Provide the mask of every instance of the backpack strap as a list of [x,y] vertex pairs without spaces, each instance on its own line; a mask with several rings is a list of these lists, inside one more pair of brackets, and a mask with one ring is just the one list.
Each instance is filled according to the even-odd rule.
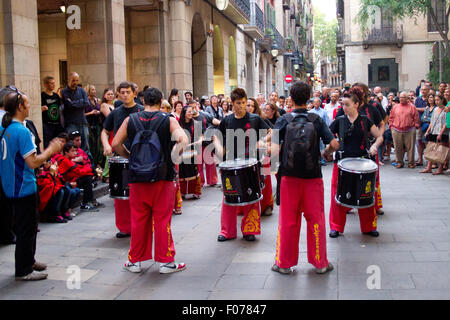
[[340,147],[338,151],[339,152],[343,153],[344,151],[344,143],[345,127],[344,129],[345,123],[345,116],[340,116],[338,122],[339,120],[339,137]]

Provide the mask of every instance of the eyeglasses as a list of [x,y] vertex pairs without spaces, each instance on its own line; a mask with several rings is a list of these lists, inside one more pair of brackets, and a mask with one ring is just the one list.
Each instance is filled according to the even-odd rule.
[[76,136],[80,135],[80,132],[79,131],[75,131],[70,134],[72,136]]

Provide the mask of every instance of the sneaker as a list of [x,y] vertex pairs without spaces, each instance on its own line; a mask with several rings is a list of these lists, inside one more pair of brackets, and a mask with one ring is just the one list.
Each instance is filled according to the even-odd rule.
[[58,216],[54,218],[52,222],[59,223],[67,223],[68,221],[61,216]]
[[46,273],[38,272],[34,271],[29,274],[21,277],[16,277],[15,279],[18,281],[37,281],[46,279],[48,276],[48,274]]
[[282,274],[289,274],[293,272],[294,271],[290,268],[280,268],[278,265],[274,264],[271,269],[273,271],[278,272]]
[[124,266],[123,268],[128,271],[134,273],[140,273],[142,271],[141,268],[141,264],[140,262],[134,263],[129,262],[131,261],[127,261]]
[[95,207],[98,208],[102,208],[106,206],[104,204],[97,201],[98,200],[94,200],[90,203]]
[[330,262],[329,265],[327,267],[321,268],[316,268],[315,271],[317,274],[324,274],[333,270],[334,268],[334,267]]
[[384,215],[384,210],[380,209],[379,209],[376,211],[377,215]]
[[332,238],[336,238],[338,237],[340,233],[339,232],[335,230],[331,230],[329,234],[330,237]]
[[35,262],[32,267],[34,271],[39,271],[39,272],[43,271],[47,269],[47,265],[43,264],[44,263]]
[[179,209],[173,209],[173,215],[181,215],[182,213],[183,212]]
[[159,272],[159,273],[163,274],[167,274],[177,272],[182,271],[186,269],[186,264],[182,263],[170,262],[172,263],[160,263]]
[[98,212],[99,210],[99,209],[88,203],[89,204],[83,204],[80,206],[80,210],[83,212],[89,211],[92,212]]
[[273,208],[269,207],[267,207],[261,215],[264,216],[271,216],[273,213]]
[[70,221],[71,220],[73,220],[72,215],[68,212],[67,212],[63,214],[63,218]]
[[250,241],[255,241],[256,239],[255,235],[244,235],[243,238],[247,241],[252,242]]
[[375,230],[376,231],[374,231],[363,233],[365,235],[369,235],[373,237],[377,237],[379,236],[379,232]]
[[193,198],[194,200],[198,200],[202,198],[201,197],[200,195],[195,195],[194,193]]
[[234,239],[235,238],[227,238],[223,235],[219,235],[218,237],[218,241],[221,242],[222,242]]

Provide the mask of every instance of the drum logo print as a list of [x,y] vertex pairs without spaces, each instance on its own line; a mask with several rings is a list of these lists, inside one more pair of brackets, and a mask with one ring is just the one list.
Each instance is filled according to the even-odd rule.
[[365,189],[365,193],[367,194],[371,193],[372,190],[371,181],[368,181],[368,182]]
[[226,178],[226,188],[228,191],[232,190],[232,188],[229,178]]

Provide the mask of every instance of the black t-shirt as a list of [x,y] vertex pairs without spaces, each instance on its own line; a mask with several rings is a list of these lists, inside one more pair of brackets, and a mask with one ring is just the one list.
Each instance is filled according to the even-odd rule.
[[[172,181],[175,179],[176,175],[175,167],[171,157],[171,152],[175,144],[175,142],[171,140],[170,125],[170,120],[171,116],[166,113],[158,111],[154,112],[142,111],[138,115],[141,122],[143,126],[146,130],[155,130],[157,126],[159,126],[156,131],[158,135],[161,147],[161,149],[167,169],[167,173],[165,177],[161,179],[167,181]],[[133,141],[137,133],[138,129],[134,127],[131,121],[129,121],[127,129],[128,139],[129,141]]]
[[[337,117],[331,124],[330,127],[331,133],[339,135],[340,151],[344,151],[342,155],[338,150],[335,161],[350,157],[364,157],[368,155],[368,151],[365,149],[369,147],[368,141],[365,141],[365,137],[370,136],[370,129],[374,124],[368,117],[359,115],[352,125],[346,115]],[[341,130],[343,133],[343,137],[341,137]],[[342,124],[344,128],[340,128]],[[365,130],[366,134],[363,134]]]
[[[291,113],[280,117],[277,121],[273,129],[274,133],[272,137],[272,142],[275,143],[274,139],[276,136],[276,131],[278,131],[279,141],[280,144],[284,143],[286,135],[286,128],[288,124],[287,117],[294,115],[301,114],[308,115],[307,109],[294,109]],[[323,119],[319,117],[316,118],[318,119],[313,122],[317,135],[318,140],[316,144],[318,146],[320,145],[320,138],[326,146],[334,139],[334,137],[327,125]],[[318,178],[322,178],[322,172],[319,163],[317,170],[313,170],[309,172],[305,172],[305,176],[302,178],[313,179]],[[281,161],[280,166],[279,174],[283,176],[283,164]],[[280,159],[282,159],[284,150],[284,144],[283,145],[280,154]],[[318,147],[317,151],[318,159],[320,159],[320,150]],[[293,120],[294,122],[298,121],[299,115],[297,118]]]
[[[359,107],[358,113],[359,111],[359,115],[368,117],[373,123],[374,124],[378,127],[382,120],[384,119],[376,107],[370,104],[365,104],[365,105],[360,108]],[[344,111],[343,108],[340,108],[337,113],[336,118],[337,118],[344,115]]]
[[372,100],[368,103],[377,108],[378,112],[379,112],[382,119],[383,120],[385,119],[387,115],[386,112],[380,103],[374,100]]
[[[129,117],[131,114],[145,110],[141,105],[136,105],[131,108],[126,108],[123,104],[119,107],[114,109],[109,115],[106,119],[103,125],[104,129],[109,132],[113,132],[114,136],[117,133],[125,119]],[[130,145],[130,139],[127,139],[124,145],[129,151]]]
[[[234,130],[234,152],[232,155],[228,154],[226,155],[225,159],[232,159],[243,158],[247,159],[256,155],[256,144],[260,139],[260,130],[267,130],[271,128],[257,115],[246,112],[245,116],[238,120],[233,113],[223,119],[219,127],[219,131],[221,132],[223,139],[223,144],[226,150],[231,146],[232,141],[229,141],[233,136],[227,137],[227,130]],[[250,142],[255,144],[250,146]],[[238,144],[239,137],[241,139]],[[244,140],[242,140],[244,135]]]
[[272,128],[274,127],[278,119],[278,117],[276,115],[275,113],[272,119],[267,118],[264,120],[268,120],[265,122],[270,122],[271,124],[272,125],[268,125]]
[[44,92],[42,92],[41,95],[41,106],[47,106],[48,110],[42,112],[42,120],[44,124],[50,124],[59,125],[60,123],[60,116],[61,118],[60,110],[61,100],[57,93],[53,93],[51,96]]

